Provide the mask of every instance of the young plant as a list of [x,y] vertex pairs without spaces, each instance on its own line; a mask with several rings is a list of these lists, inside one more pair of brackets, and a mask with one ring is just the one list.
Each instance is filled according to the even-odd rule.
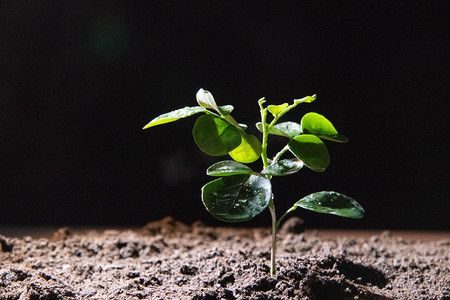
[[[199,106],[182,108],[159,116],[147,124],[143,129],[171,122],[197,114],[202,114],[195,122],[192,133],[195,142],[202,151],[211,156],[229,155],[233,160],[226,160],[215,163],[207,169],[207,174],[219,178],[208,183],[202,187],[202,201],[208,211],[215,217],[226,222],[240,222],[250,220],[269,207],[272,224],[271,275],[276,273],[276,237],[281,221],[291,212],[300,207],[313,211],[351,218],[363,218],[364,211],[360,204],[348,196],[332,191],[324,191],[311,194],[299,200],[278,219],[275,212],[274,196],[272,192],[271,177],[276,176],[284,176],[296,173],[304,166],[316,172],[323,172],[328,167],[330,160],[327,148],[322,140],[344,143],[349,140],[338,132],[330,121],[318,113],[306,113],[299,123],[289,121],[278,123],[281,117],[301,103],[310,103],[316,100],[316,95],[294,100],[292,104],[270,105],[264,106],[266,100],[262,97],[258,102],[262,121],[255,124],[257,129],[262,132],[262,142],[255,136],[245,132],[247,126],[239,123],[230,115],[234,107],[230,105],[218,106],[210,92],[200,89],[196,96]],[[286,138],[287,144],[270,160],[267,155],[268,139],[270,135],[278,135]],[[261,157],[263,168],[260,172],[253,171],[247,164],[255,161]],[[291,158],[281,158],[286,154],[291,154]],[[270,122],[267,119],[269,114],[272,116]]]

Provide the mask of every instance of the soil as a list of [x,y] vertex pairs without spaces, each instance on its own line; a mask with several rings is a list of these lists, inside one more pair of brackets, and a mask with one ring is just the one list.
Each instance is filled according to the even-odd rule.
[[153,222],[138,230],[112,230],[77,233],[67,228],[60,229],[50,238],[17,238],[0,236],[0,299],[186,299],[404,299],[450,299],[450,240],[446,234],[442,240],[409,240],[394,236],[388,231],[371,236],[322,236],[316,231],[304,231],[300,220],[294,217],[285,222],[279,233],[277,257],[278,272],[273,278],[269,274],[270,244],[270,230],[266,228],[218,228],[208,227],[199,222],[189,225],[166,218],[157,222]]

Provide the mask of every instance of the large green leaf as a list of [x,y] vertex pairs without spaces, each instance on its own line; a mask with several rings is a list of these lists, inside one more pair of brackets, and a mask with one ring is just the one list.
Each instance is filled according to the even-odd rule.
[[196,121],[192,132],[195,141],[199,148],[208,155],[215,156],[226,155],[241,144],[241,131],[223,119],[211,114],[207,114],[199,117]]
[[145,129],[159,125],[176,121],[182,118],[185,118],[201,112],[207,112],[207,109],[199,106],[194,106],[196,107],[187,107],[179,109],[176,110],[168,113],[163,114],[155,118],[142,128]]
[[214,164],[207,169],[207,175],[212,176],[228,176],[240,174],[252,174],[253,172],[251,168],[243,164],[236,161],[231,160],[227,160],[225,161],[221,161]]
[[328,151],[326,146],[319,138],[314,135],[308,134],[303,134],[296,137],[289,142],[289,148],[291,152],[304,162],[307,167],[317,172],[323,172],[329,164],[330,160]]
[[260,156],[262,152],[262,147],[261,143],[257,137],[253,135],[244,133],[246,132],[241,131],[242,141],[240,145],[233,150],[229,152],[229,155],[235,160],[242,163],[250,163],[256,161]]
[[322,115],[315,113],[308,113],[303,116],[301,121],[301,125],[302,133],[309,134],[313,134],[322,138],[338,142],[344,143],[348,141],[346,137],[338,133],[332,123]]
[[266,177],[259,175],[232,175],[234,176],[223,177],[210,182],[203,186],[202,191],[202,200],[205,206],[210,213],[217,218],[223,221],[230,222],[238,222],[250,220],[262,212],[268,205],[272,195],[271,183]]
[[332,191],[324,191],[311,194],[303,198],[295,203],[293,207],[301,207],[316,212],[336,215],[349,218],[363,218],[364,214],[364,210],[362,206],[355,200],[350,197],[340,193]]
[[268,166],[268,167],[261,172],[262,175],[279,176],[291,175],[299,171],[303,166],[303,162],[300,160],[293,158],[295,159],[284,159],[277,162]]

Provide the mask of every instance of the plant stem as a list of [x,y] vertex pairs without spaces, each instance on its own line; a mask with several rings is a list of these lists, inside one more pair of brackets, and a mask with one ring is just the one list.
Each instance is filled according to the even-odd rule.
[[[277,119],[276,117],[269,126],[266,121],[267,119],[267,108],[262,107],[265,101],[264,97],[258,101],[260,107],[261,115],[261,121],[263,126],[263,130],[262,151],[261,156],[263,163],[263,167],[264,169],[268,167],[267,147],[269,131],[268,129],[274,125]],[[271,254],[270,273],[272,277],[276,274],[276,244],[278,225],[276,217],[275,207],[273,199],[274,199],[273,192],[268,206],[271,214],[272,226],[272,241]],[[279,159],[284,152],[288,150],[287,148],[280,151],[278,158]],[[265,176],[270,180],[272,176]]]
[[267,168],[268,164],[267,150],[268,132],[268,126],[266,122],[267,114],[267,109],[264,109],[262,105],[265,102],[261,101],[259,102],[261,109],[261,121],[263,125],[263,134],[262,147],[262,151],[261,156],[263,164],[263,169]]
[[273,159],[272,164],[273,162],[273,164],[278,162],[281,157],[285,152],[289,150],[289,148],[287,144],[283,149],[279,151]]
[[272,241],[271,254],[270,273],[272,277],[276,274],[276,243],[278,226],[277,225],[276,215],[275,208],[273,200],[273,196],[272,194],[272,198],[269,203],[269,209],[271,214],[272,224]]

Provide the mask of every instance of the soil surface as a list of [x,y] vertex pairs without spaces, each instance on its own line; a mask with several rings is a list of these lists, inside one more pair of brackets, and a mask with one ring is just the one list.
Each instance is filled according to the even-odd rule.
[[450,240],[448,236],[440,240],[427,241],[403,239],[386,232],[371,236],[332,236],[324,237],[313,231],[303,232],[301,221],[296,217],[286,221],[279,233],[277,257],[278,272],[273,278],[269,274],[270,246],[271,238],[269,228],[214,228],[205,226],[200,222],[188,225],[167,218],[160,221],[150,223],[140,230],[108,230],[101,232],[74,233],[68,228],[59,229],[51,238],[15,238],[0,236],[0,299],[181,299],[450,299]]

